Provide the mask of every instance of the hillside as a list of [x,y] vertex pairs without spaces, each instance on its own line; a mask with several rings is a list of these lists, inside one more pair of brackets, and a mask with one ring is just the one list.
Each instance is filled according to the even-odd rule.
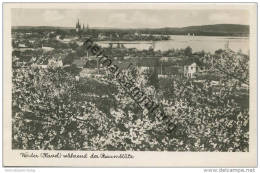
[[[249,27],[248,25],[228,24],[217,24],[215,25],[190,26],[179,28],[166,27],[164,28],[137,28],[133,29],[113,28],[93,28],[91,29],[96,30],[102,32],[139,32],[145,34],[154,34],[175,35],[187,35],[188,33],[203,36],[249,36]],[[69,30],[74,28],[72,27],[62,27],[40,26],[34,27],[32,26],[15,26],[11,28],[14,30]]]
[[188,33],[197,35],[206,36],[248,36],[249,34],[249,26],[247,25],[224,24],[223,24],[219,24],[215,25],[207,25],[197,26],[193,26],[178,28],[168,28],[148,29],[142,29],[142,32],[144,32],[152,34],[161,34],[180,35],[187,35]]
[[198,33],[211,34],[215,33],[218,35],[249,35],[249,26],[247,25],[243,25],[225,24],[219,24],[217,25],[210,25],[198,26],[194,26],[186,27],[182,28],[183,31],[188,32]]

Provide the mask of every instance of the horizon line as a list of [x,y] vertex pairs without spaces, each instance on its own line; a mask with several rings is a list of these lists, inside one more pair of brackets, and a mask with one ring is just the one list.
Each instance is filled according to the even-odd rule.
[[[101,29],[154,29],[171,28],[183,28],[187,27],[202,26],[206,26],[223,25],[238,25],[245,26],[249,26],[251,25],[242,24],[220,23],[218,24],[214,24],[198,25],[191,25],[180,27],[171,27],[167,26],[161,27],[143,27],[137,28],[121,27],[123,28],[117,27],[107,27],[103,26],[97,27],[99,26],[90,27],[88,28]],[[42,25],[37,26],[27,25],[16,25],[14,26],[10,26],[13,27],[51,27],[56,28],[54,27],[59,28],[75,28],[75,26],[58,26]]]

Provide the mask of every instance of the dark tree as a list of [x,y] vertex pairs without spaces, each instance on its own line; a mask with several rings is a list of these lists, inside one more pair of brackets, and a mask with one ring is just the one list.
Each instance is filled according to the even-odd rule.
[[188,56],[192,55],[192,48],[188,46],[189,47],[185,48],[184,53],[187,57]]

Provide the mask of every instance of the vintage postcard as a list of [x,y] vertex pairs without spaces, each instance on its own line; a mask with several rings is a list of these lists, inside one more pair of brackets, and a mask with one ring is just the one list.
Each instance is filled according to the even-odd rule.
[[87,3],[4,3],[3,50],[3,94],[3,166],[45,166],[90,167],[255,167],[257,163],[257,54],[256,3]]

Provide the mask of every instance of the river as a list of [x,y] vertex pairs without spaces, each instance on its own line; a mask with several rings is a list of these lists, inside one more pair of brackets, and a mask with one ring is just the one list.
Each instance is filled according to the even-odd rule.
[[[204,50],[205,52],[209,52],[213,53],[218,49],[223,49],[228,46],[231,49],[235,51],[239,51],[240,50],[244,53],[248,54],[249,48],[249,38],[247,37],[234,37],[212,36],[198,36],[176,35],[171,35],[169,40],[158,41],[154,41],[154,44],[150,41],[99,41],[98,44],[103,47],[108,47],[110,42],[114,43],[121,43],[127,48],[135,48],[139,50],[149,49],[153,44],[154,46],[154,50],[158,50],[165,51],[171,49],[181,49],[185,48],[189,46],[192,48],[193,52]],[[116,44],[112,45],[116,47],[118,45]]]

